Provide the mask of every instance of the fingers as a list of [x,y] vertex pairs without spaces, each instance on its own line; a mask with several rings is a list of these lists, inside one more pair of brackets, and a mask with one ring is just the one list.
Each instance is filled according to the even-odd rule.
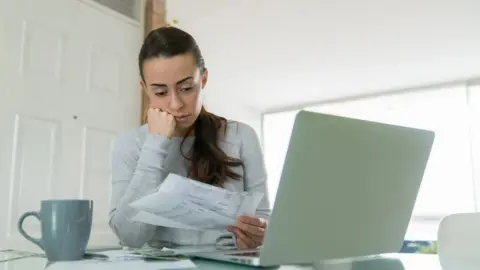
[[262,245],[264,236],[258,236],[244,231],[239,228],[232,226],[230,226],[226,229],[233,233],[237,236],[237,239],[241,239],[243,243],[247,244],[251,248],[255,248],[261,245]]
[[241,240],[243,239],[237,238],[236,243],[237,247],[240,249],[247,249],[249,248],[247,244],[246,243]]
[[245,217],[243,218],[238,218],[236,222],[235,223],[235,227],[239,228],[247,233],[247,234],[258,237],[263,237],[265,233],[266,229],[266,222],[258,218],[254,217]]
[[253,235],[247,232],[243,231],[244,234],[255,243],[255,246],[253,247],[257,247],[261,245],[262,245],[264,236],[259,236]]
[[159,108],[149,108],[148,112],[148,116],[152,117],[156,115],[162,117],[166,117],[169,121],[173,121],[174,120],[174,116],[171,114]]
[[149,108],[147,114],[148,118],[153,118],[155,116],[160,114],[160,112],[164,112],[161,109],[157,108]]
[[240,229],[253,236],[257,236],[262,237],[265,233],[265,228],[263,228],[246,224],[244,223],[236,223],[235,226]]
[[149,111],[157,113],[162,113],[162,115],[165,115],[169,117],[171,116],[172,119],[174,119],[176,115],[177,116],[179,115],[175,113],[171,113],[165,110],[163,110],[160,108],[149,108]]
[[149,111],[156,113],[165,113],[162,109],[158,108],[149,108]]
[[248,224],[253,225],[259,227],[266,228],[267,226],[267,222],[262,218],[251,216],[239,216],[237,219],[237,221]]
[[165,112],[163,113],[167,115],[167,119],[170,121],[175,121],[175,119],[173,115],[171,114],[169,114]]
[[237,239],[236,243],[239,248],[255,248],[257,247],[262,243],[258,243],[253,239],[247,236],[241,229],[234,227],[229,227],[228,230],[234,233]]
[[160,108],[149,108],[148,111],[147,116],[148,128],[150,133],[156,134],[168,137],[170,139],[172,138],[175,131],[176,125],[175,117],[166,111],[165,111]]

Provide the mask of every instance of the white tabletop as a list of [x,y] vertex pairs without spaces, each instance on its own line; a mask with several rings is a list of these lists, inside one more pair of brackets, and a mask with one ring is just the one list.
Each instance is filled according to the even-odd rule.
[[[442,270],[437,255],[403,254],[385,254],[387,255],[377,256],[371,258],[359,260],[344,260],[334,261],[324,264],[321,268],[325,270],[372,270],[376,269],[387,270]],[[33,258],[21,259],[4,263],[0,263],[0,270],[24,270],[45,269],[47,265],[46,259],[40,258]],[[187,268],[190,269],[254,269],[256,268],[233,264],[217,262],[208,260],[198,259],[191,259],[197,268]],[[276,269],[314,269],[314,267],[304,266],[281,266]],[[110,269],[99,266],[94,268],[90,267],[89,269]],[[174,268],[178,270],[183,268]],[[52,268],[47,266],[47,269]],[[69,268],[73,270],[76,268]]]

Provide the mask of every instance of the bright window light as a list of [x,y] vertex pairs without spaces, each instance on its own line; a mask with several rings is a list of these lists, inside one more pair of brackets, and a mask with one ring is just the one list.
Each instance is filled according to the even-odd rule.
[[[436,132],[436,138],[415,206],[412,221],[408,230],[406,238],[417,240],[436,240],[438,225],[442,218],[450,214],[477,211],[477,202],[480,198],[480,184],[475,184],[480,178],[480,120],[480,87],[459,86],[408,92],[326,104],[302,108],[309,111],[328,113],[362,119],[432,130]],[[289,111],[285,112],[265,114],[263,130],[266,162],[269,176],[270,200],[274,201],[289,140],[295,116],[298,111]]]

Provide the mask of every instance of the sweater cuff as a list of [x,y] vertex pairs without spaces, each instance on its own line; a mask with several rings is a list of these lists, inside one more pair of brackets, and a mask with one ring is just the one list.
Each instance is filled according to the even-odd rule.
[[153,150],[162,150],[166,151],[168,146],[170,145],[171,141],[168,137],[150,133],[147,133],[146,136],[143,146],[144,149]]
[[142,148],[141,154],[138,161],[140,166],[138,169],[142,170],[143,169],[163,169],[163,162],[168,153],[168,148],[171,142],[167,137],[149,133],[147,135]]

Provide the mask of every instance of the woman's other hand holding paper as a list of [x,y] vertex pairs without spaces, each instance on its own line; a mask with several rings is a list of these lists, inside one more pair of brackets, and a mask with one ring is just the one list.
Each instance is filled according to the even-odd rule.
[[267,223],[264,219],[256,217],[248,216],[241,216],[236,219],[234,226],[227,227],[227,230],[235,234],[237,241],[236,243],[238,248],[243,249],[257,248],[262,245],[264,237],[267,227]]

